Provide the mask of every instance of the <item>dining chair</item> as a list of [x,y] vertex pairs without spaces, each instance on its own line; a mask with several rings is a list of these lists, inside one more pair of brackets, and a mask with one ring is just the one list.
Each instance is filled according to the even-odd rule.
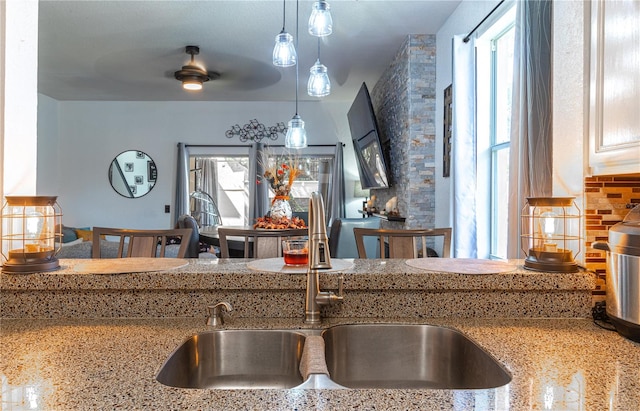
[[[373,217],[371,218],[337,218],[332,221],[329,233],[329,239],[328,243],[331,258],[358,258],[358,252],[353,229],[356,227],[371,228],[380,228],[381,221],[380,218]],[[365,238],[364,244],[368,254],[372,256],[376,254],[377,246],[376,238]]]
[[[452,229],[448,228],[420,229],[380,229],[362,228],[354,227],[354,232],[359,258],[367,258],[367,252],[364,241],[365,237],[377,237],[379,249],[379,258],[418,258],[434,256],[449,258],[450,256]],[[435,244],[434,237],[441,237],[440,242],[442,246],[441,252],[434,255],[432,249],[428,246]]]
[[282,256],[282,240],[293,237],[308,236],[308,228],[298,229],[288,229],[278,230],[256,229],[227,227],[219,226],[217,230],[219,238],[220,246],[221,258],[230,258],[229,247],[229,241],[242,241],[244,244],[243,258],[273,258]]
[[93,227],[92,245],[92,258],[101,258],[101,250],[100,241],[107,236],[114,237],[118,237],[118,245],[117,258],[132,257],[165,257],[166,246],[170,244],[170,238],[180,238],[180,242],[176,258],[184,258],[188,249],[192,232],[192,228],[182,228],[158,230],[142,230],[99,227]]
[[192,216],[188,214],[184,214],[179,216],[176,226],[176,228],[190,228],[192,231],[187,249],[185,256],[187,258],[199,258],[200,250],[200,238],[199,227],[196,219]]

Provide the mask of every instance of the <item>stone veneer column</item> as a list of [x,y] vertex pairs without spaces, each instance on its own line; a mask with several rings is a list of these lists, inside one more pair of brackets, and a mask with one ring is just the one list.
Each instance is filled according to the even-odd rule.
[[[436,35],[409,35],[388,68],[370,92],[382,138],[389,138],[391,147],[390,156],[391,160],[392,188],[372,190],[371,194],[376,195],[378,207],[383,208],[387,200],[394,196],[398,197],[398,208],[401,215],[406,217],[405,228],[433,228],[435,224],[435,135]],[[387,223],[392,226],[400,223]]]

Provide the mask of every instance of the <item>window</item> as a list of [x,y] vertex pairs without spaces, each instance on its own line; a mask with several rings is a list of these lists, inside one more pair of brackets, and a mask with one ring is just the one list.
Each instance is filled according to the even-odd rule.
[[[333,155],[314,155],[308,156],[306,155],[297,159],[297,167],[301,172],[292,185],[290,196],[290,203],[293,212],[308,212],[308,203],[312,192],[317,191],[322,191],[321,184],[328,184],[330,172],[333,162]],[[276,155],[269,155],[270,166],[273,166],[276,161],[282,161],[283,157]],[[272,200],[274,196],[274,190],[269,189],[269,199]]]
[[249,156],[198,156],[191,158],[191,165],[192,177],[190,181],[190,193],[197,190],[205,192],[212,198],[218,209],[221,219],[225,225],[243,226],[249,224]]
[[[478,215],[478,225],[486,229],[478,232],[486,232],[489,237],[484,239],[488,245],[486,252],[492,258],[504,259],[507,255],[507,235],[509,190],[511,109],[514,55],[515,21],[515,7],[510,7],[477,41],[477,87],[478,173],[479,187],[490,187],[479,194],[478,199],[484,204],[477,209],[484,211]],[[482,239],[478,236],[479,244]]]
[[[242,226],[251,225],[250,217],[249,184],[254,184],[261,176],[250,176],[249,154],[247,150],[233,151],[233,148],[225,148],[215,147],[215,152],[225,151],[221,154],[210,154],[206,152],[195,153],[190,156],[190,172],[189,192],[201,191],[210,196],[218,210],[223,224],[228,225]],[[298,159],[298,168],[302,171],[293,184],[290,199],[293,212],[308,213],[308,200],[312,191],[322,191],[322,186],[330,181],[330,172],[334,159],[333,148],[315,147],[310,147],[305,154]],[[282,160],[283,156],[281,151],[275,151],[269,154],[269,162],[273,162]],[[275,194],[271,189],[269,195],[271,200]]]

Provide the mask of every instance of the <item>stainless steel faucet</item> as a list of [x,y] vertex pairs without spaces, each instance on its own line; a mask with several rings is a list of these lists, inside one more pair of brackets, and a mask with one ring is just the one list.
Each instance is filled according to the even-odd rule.
[[223,309],[227,312],[232,311],[233,309],[232,305],[225,301],[221,301],[214,305],[207,306],[209,314],[206,325],[215,327],[220,326],[224,324]]
[[319,270],[332,268],[326,232],[324,205],[322,197],[319,192],[312,192],[309,202],[308,224],[309,230],[309,263],[307,273],[305,304],[305,323],[310,323],[315,324],[321,322],[320,311],[320,307],[326,305],[332,304],[343,300],[342,292],[343,284],[343,277],[339,276],[339,286],[338,295],[328,291],[320,291],[319,286]]

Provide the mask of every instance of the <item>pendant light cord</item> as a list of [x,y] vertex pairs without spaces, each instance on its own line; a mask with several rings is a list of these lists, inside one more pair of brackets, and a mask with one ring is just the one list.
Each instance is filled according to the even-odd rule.
[[286,15],[286,0],[283,0],[283,22],[282,31],[286,30],[285,29]]
[[[296,0],[296,36],[295,40],[296,44],[295,47],[297,52],[299,52],[299,0]],[[296,64],[296,79],[295,102],[295,115],[298,116],[298,99],[299,65],[300,63],[298,58],[298,62]]]

